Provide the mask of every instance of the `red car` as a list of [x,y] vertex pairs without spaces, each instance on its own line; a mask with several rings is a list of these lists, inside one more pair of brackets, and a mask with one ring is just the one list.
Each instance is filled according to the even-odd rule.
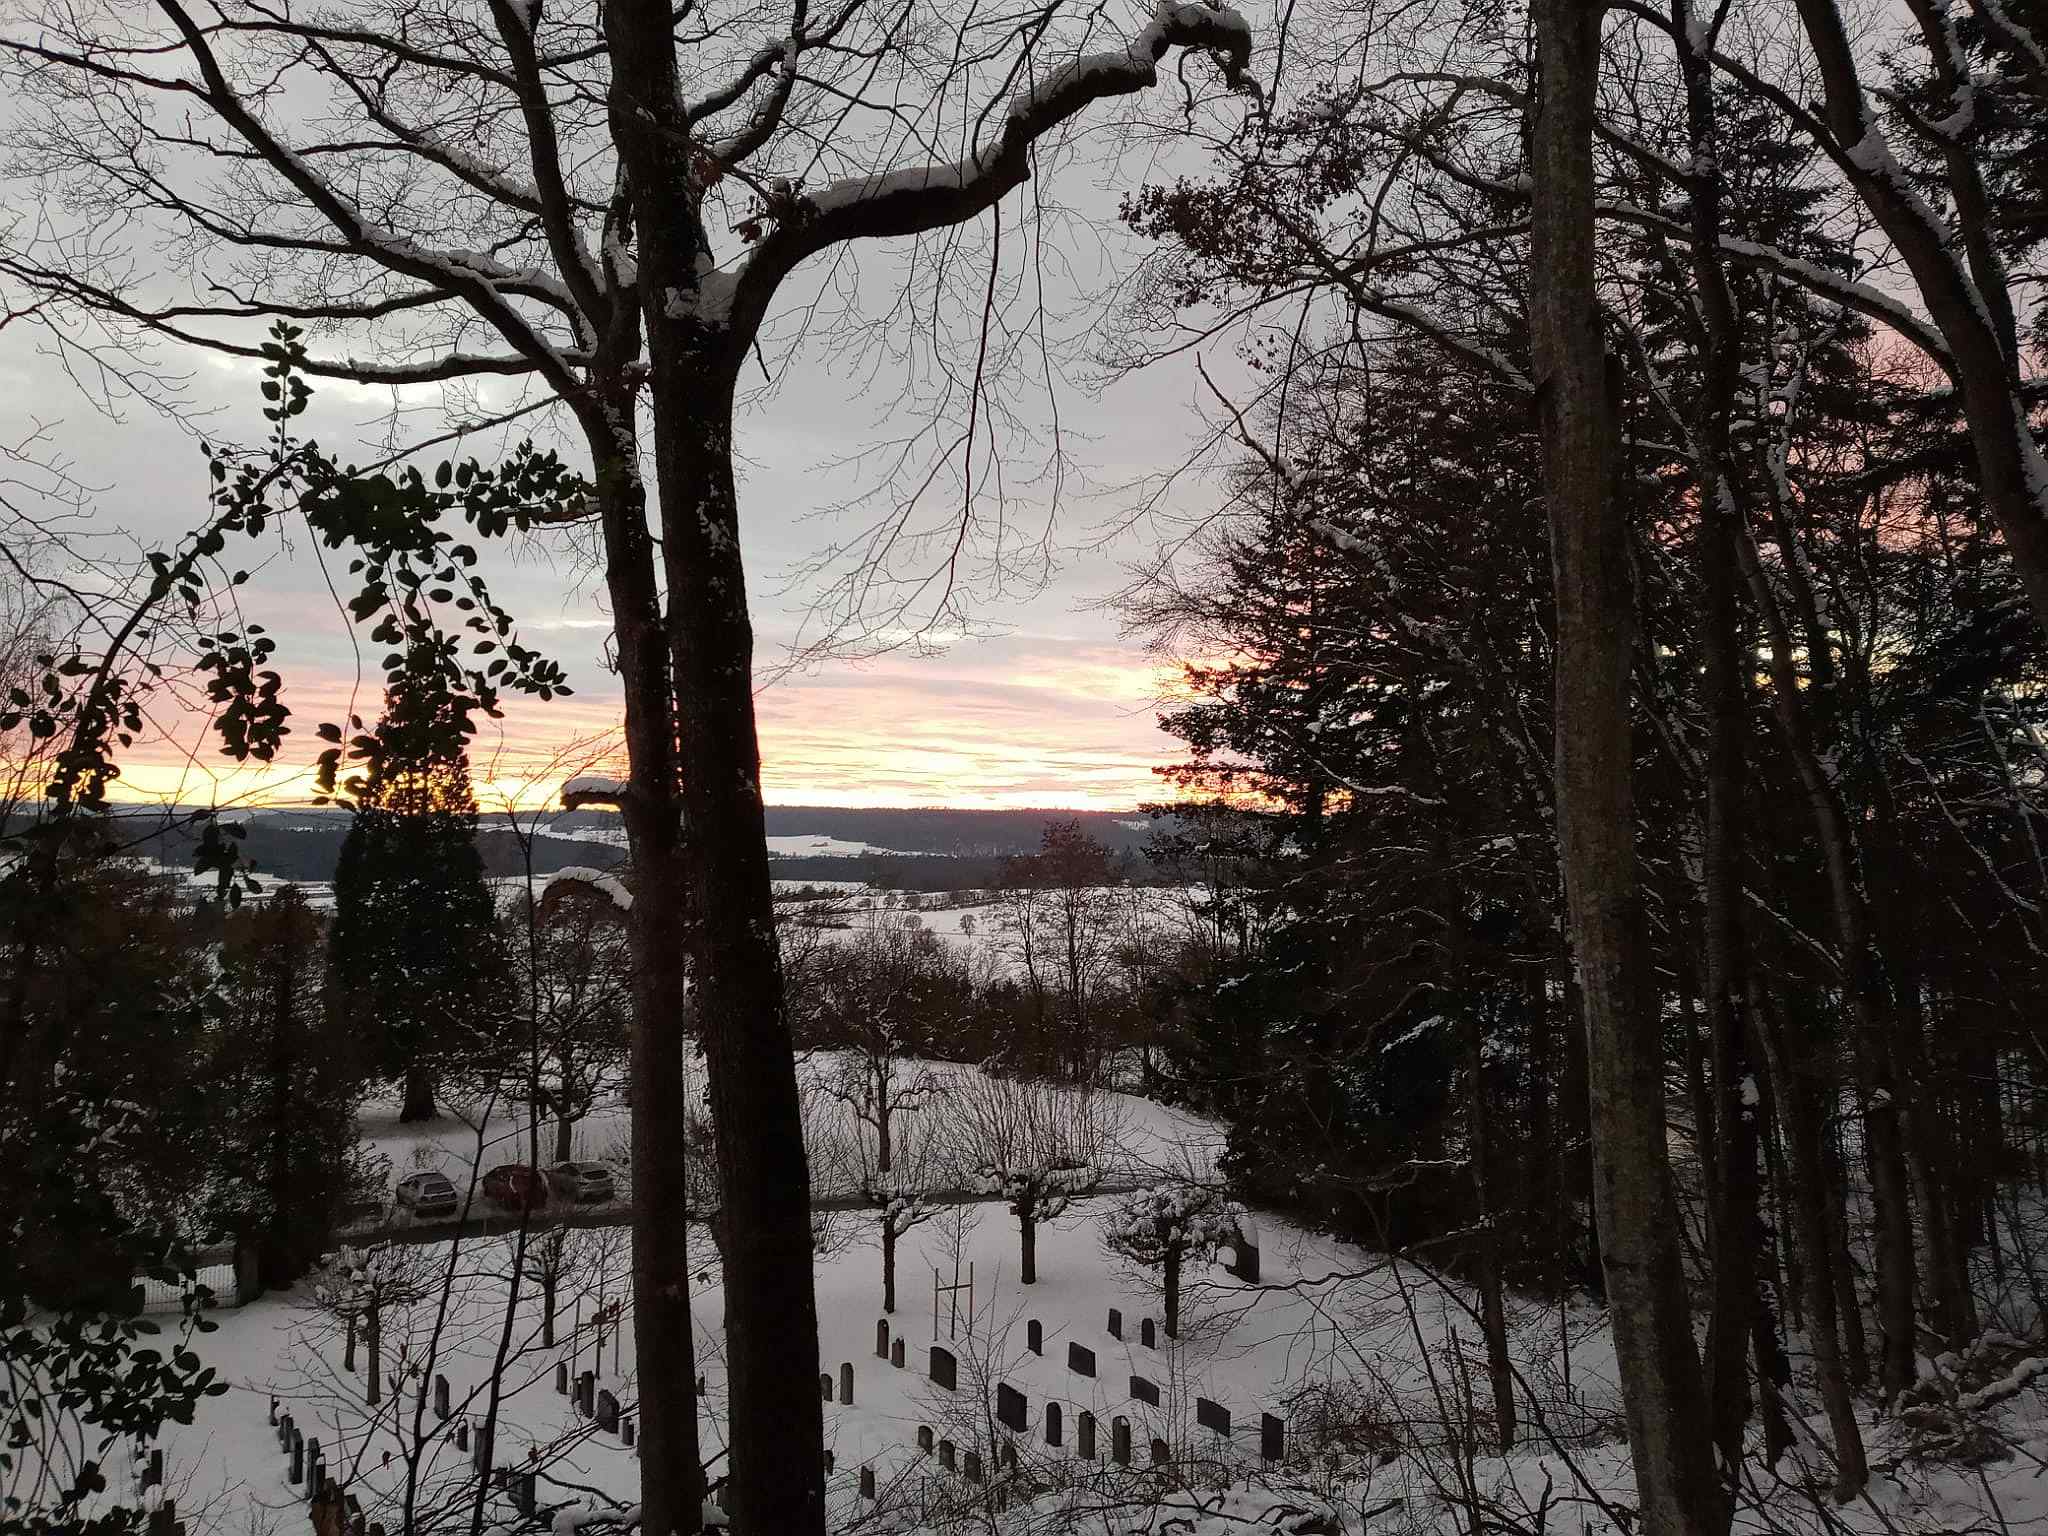
[[550,1193],[546,1176],[529,1165],[510,1164],[497,1166],[487,1172],[482,1181],[482,1189],[486,1198],[501,1208],[514,1211],[536,1209],[548,1201]]

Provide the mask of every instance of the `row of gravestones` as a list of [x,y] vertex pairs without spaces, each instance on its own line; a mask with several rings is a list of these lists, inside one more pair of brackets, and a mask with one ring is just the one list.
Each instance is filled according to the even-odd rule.
[[[287,1457],[287,1480],[293,1487],[302,1487],[309,1505],[340,1496],[347,1516],[350,1536],[385,1536],[382,1524],[369,1524],[354,1494],[344,1494],[328,1469],[318,1439],[305,1437],[289,1412],[281,1412],[277,1398],[271,1397],[269,1413],[270,1423],[276,1434],[280,1451]],[[184,1528],[172,1516],[176,1529],[170,1536],[177,1536]],[[159,1536],[152,1527],[147,1536]]]
[[[854,1400],[854,1378],[853,1367],[850,1362],[842,1362],[839,1368],[837,1401],[844,1405],[851,1405]],[[823,1402],[830,1403],[835,1400],[833,1377],[829,1372],[822,1372],[819,1377],[820,1395]]]
[[[996,1395],[996,1417],[999,1423],[1019,1434],[1029,1430],[1029,1409],[1027,1397],[1007,1383],[998,1383]],[[1197,1424],[1227,1439],[1234,1431],[1228,1407],[1203,1396],[1195,1399]],[[1285,1424],[1272,1414],[1261,1414],[1261,1457],[1275,1462],[1285,1458]],[[1130,1378],[1130,1397],[1157,1408],[1162,1400],[1156,1383],[1134,1374]],[[1057,1446],[1061,1443],[1062,1411],[1058,1402],[1048,1402],[1045,1419],[1045,1437],[1047,1445]],[[1092,1447],[1092,1431],[1084,1439]]]
[[624,1446],[633,1447],[636,1443],[636,1426],[631,1415],[623,1412],[615,1393],[596,1387],[596,1373],[587,1369],[578,1374],[572,1384],[567,1363],[558,1361],[555,1370],[555,1390],[558,1395],[572,1396],[576,1412],[582,1417],[593,1419],[601,1432],[618,1436]]
[[[931,1426],[919,1426],[916,1439],[921,1453],[936,1454],[940,1467],[947,1472],[961,1471],[972,1483],[985,1481],[979,1454],[971,1450],[957,1456],[953,1441],[936,1437]],[[1132,1438],[1130,1420],[1122,1415],[1112,1418],[1110,1459],[1125,1467],[1132,1463]],[[1077,1417],[1076,1453],[1081,1459],[1093,1461],[1097,1455],[1098,1424],[1093,1414],[1083,1409]],[[1062,1416],[1059,1404],[1049,1403],[1047,1423],[1047,1444],[1057,1446],[1062,1442]],[[1166,1441],[1154,1438],[1151,1442],[1151,1463],[1159,1466],[1170,1460],[1171,1453]],[[999,1453],[1004,1470],[1015,1470],[1018,1464],[1015,1443],[1004,1440]]]

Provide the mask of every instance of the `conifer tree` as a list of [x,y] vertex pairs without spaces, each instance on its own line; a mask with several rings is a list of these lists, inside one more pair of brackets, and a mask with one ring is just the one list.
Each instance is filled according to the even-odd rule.
[[465,744],[474,727],[463,704],[441,685],[430,658],[420,657],[394,676],[379,726],[353,744],[367,771],[349,781],[355,816],[336,865],[336,914],[329,944],[331,1002],[363,1039],[374,1070],[404,1082],[402,1122],[432,1117],[436,1082],[488,1025],[501,991],[507,965],[475,837],[477,814]]

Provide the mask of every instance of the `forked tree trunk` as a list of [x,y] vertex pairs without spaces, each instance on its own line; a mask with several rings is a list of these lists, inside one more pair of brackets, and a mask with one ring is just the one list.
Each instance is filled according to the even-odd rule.
[[1533,8],[1542,94],[1531,137],[1533,195],[1529,294],[1557,601],[1556,796],[1560,851],[1585,1018],[1599,1235],[1644,1530],[1651,1536],[1720,1536],[1728,1519],[1705,1436],[1706,1407],[1675,1236],[1677,1223],[1667,1158],[1661,1039],[1636,868],[1629,689],[1634,627],[1627,526],[1615,493],[1614,404],[1595,287],[1593,125],[1604,5],[1579,0],[1540,0]]

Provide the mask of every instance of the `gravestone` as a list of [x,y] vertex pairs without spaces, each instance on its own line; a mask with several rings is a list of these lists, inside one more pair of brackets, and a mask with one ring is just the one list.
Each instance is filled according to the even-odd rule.
[[1041,1323],[1036,1318],[1027,1322],[1027,1346],[1034,1355],[1043,1355],[1043,1332]]
[[1077,1454],[1083,1459],[1093,1461],[1096,1455],[1096,1435],[1097,1423],[1091,1411],[1083,1410],[1079,1415],[1077,1421]]
[[877,1498],[875,1473],[871,1466],[864,1466],[860,1473],[860,1497],[871,1501]]
[[1129,1466],[1131,1459],[1131,1436],[1129,1419],[1123,1416],[1114,1416],[1112,1423],[1112,1458],[1118,1465]]
[[1024,1395],[1006,1383],[999,1383],[996,1392],[996,1420],[1006,1427],[1019,1432],[1024,1431],[1028,1424],[1028,1403]]
[[606,1388],[597,1395],[595,1418],[598,1429],[604,1433],[617,1434],[619,1429],[620,1411],[618,1400],[613,1392]]
[[819,1385],[821,1401],[831,1403],[834,1398],[833,1384],[829,1372],[821,1372],[819,1378]]
[[1110,1307],[1108,1311],[1107,1324],[1107,1331],[1113,1338],[1122,1339],[1122,1315],[1120,1309]]
[[893,1367],[900,1369],[904,1367],[906,1357],[904,1340],[899,1337],[891,1341],[890,1350],[890,1362]]
[[1129,1395],[1134,1399],[1155,1407],[1159,1406],[1161,1400],[1158,1386],[1148,1379],[1134,1374],[1130,1377],[1129,1388]]
[[940,1439],[937,1447],[939,1463],[943,1470],[950,1472],[956,1470],[955,1449],[953,1442],[949,1439]]
[[444,1422],[451,1416],[450,1397],[450,1385],[445,1375],[436,1375],[434,1385],[434,1409],[438,1421]]
[[456,1445],[458,1450],[468,1451],[470,1443],[470,1435],[468,1421],[458,1421],[456,1433]]
[[1156,1348],[1156,1327],[1154,1319],[1147,1317],[1140,1320],[1140,1340],[1142,1347],[1150,1349]]
[[492,1443],[492,1432],[488,1424],[480,1424],[476,1426],[473,1441],[473,1459],[476,1471],[486,1471],[491,1465],[493,1448]]
[[296,1487],[303,1479],[303,1448],[295,1442],[291,1448],[288,1475],[288,1482]]
[[1234,1251],[1234,1262],[1228,1266],[1228,1273],[1249,1284],[1258,1284],[1260,1279],[1260,1251],[1253,1231],[1241,1225],[1239,1229],[1232,1237],[1230,1244]]
[[969,1481],[979,1483],[983,1481],[983,1472],[980,1455],[977,1451],[969,1450],[964,1454],[964,1473]]
[[934,1449],[934,1433],[931,1427],[927,1425],[920,1425],[917,1434],[917,1440],[920,1452],[929,1453]]
[[322,1454],[318,1438],[313,1438],[306,1441],[305,1447],[308,1466],[321,1462]]
[[1056,1447],[1062,1444],[1062,1411],[1058,1402],[1048,1402],[1045,1413],[1044,1428],[1045,1441],[1047,1445]]
[[839,1372],[839,1400],[842,1404],[851,1405],[854,1401],[854,1377],[853,1368],[850,1362],[842,1362]]
[[279,1402],[276,1396],[271,1396],[269,1400],[269,1425],[276,1426],[279,1422]]
[[1151,1464],[1156,1467],[1167,1464],[1171,1458],[1170,1448],[1165,1440],[1154,1438],[1151,1442],[1150,1454],[1151,1458]]
[[1268,1461],[1278,1461],[1285,1458],[1285,1426],[1280,1419],[1269,1413],[1262,1413],[1260,1424],[1260,1451],[1262,1458]]
[[824,1471],[828,1476],[836,1470],[836,1458],[834,1450],[830,1448],[826,1448],[823,1453],[823,1463]]
[[626,1416],[621,1419],[620,1436],[623,1446],[630,1448],[636,1445],[637,1434],[635,1423],[631,1416]]
[[884,1318],[877,1321],[875,1352],[877,1358],[887,1358],[890,1345],[890,1332],[888,1320]]
[[587,1369],[579,1374],[577,1384],[577,1401],[579,1413],[585,1417],[593,1416],[595,1409],[595,1384],[596,1376],[594,1371]]
[[555,1390],[558,1395],[567,1395],[569,1391],[569,1368],[567,1363],[558,1361],[555,1368]]
[[930,1378],[935,1385],[949,1391],[957,1391],[957,1362],[953,1354],[942,1346],[932,1345],[930,1353]]
[[1068,1354],[1068,1364],[1070,1371],[1092,1377],[1096,1376],[1096,1360],[1094,1351],[1070,1340]]
[[1220,1435],[1229,1436],[1232,1432],[1231,1416],[1227,1407],[1207,1398],[1196,1397],[1196,1418],[1198,1424]]
[[527,1471],[518,1476],[516,1502],[520,1513],[528,1519],[534,1516],[537,1504],[537,1480],[535,1472]]

